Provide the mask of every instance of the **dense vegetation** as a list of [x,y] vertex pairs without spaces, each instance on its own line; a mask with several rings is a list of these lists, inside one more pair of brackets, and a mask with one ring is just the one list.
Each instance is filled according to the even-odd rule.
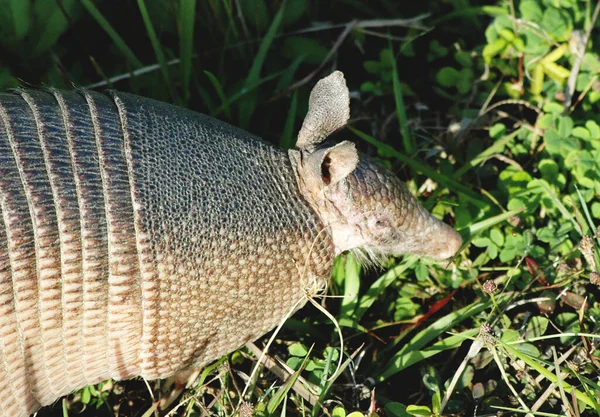
[[[487,415],[495,413],[542,415],[600,415],[600,301],[599,245],[600,239],[600,79],[598,4],[589,0],[404,1],[382,0],[271,0],[5,0],[0,8],[0,88],[34,86],[114,88],[182,105],[237,125],[284,147],[292,146],[305,113],[309,91],[317,80],[337,68],[344,72],[352,94],[352,121],[339,136],[354,140],[363,152],[376,155],[395,171],[429,210],[455,227],[466,240],[462,251],[449,265],[408,257],[389,260],[388,270],[363,270],[350,255],[338,258],[325,306],[340,326],[345,346],[338,369],[340,338],[333,320],[311,305],[293,317],[276,336],[268,351],[297,372],[281,379],[265,369],[249,379],[256,358],[246,347],[204,371],[197,386],[184,394],[175,413],[182,415],[331,415],[341,417],[352,412],[392,416],[419,415]],[[156,406],[143,381],[107,382],[81,391],[39,415],[152,415]],[[158,399],[158,383],[149,384]],[[264,348],[269,337],[256,343]]]

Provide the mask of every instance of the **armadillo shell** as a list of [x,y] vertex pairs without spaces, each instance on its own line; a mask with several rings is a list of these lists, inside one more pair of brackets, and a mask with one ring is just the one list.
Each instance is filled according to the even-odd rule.
[[333,250],[330,236],[299,194],[288,154],[247,133],[206,116],[155,101],[121,93],[106,95],[90,92],[21,92],[0,95],[0,376],[6,389],[0,399],[1,416],[26,416],[75,389],[110,378],[125,379],[140,375],[148,379],[163,378],[189,367],[200,367],[269,331],[287,315],[305,303],[305,293],[323,285],[331,269]]

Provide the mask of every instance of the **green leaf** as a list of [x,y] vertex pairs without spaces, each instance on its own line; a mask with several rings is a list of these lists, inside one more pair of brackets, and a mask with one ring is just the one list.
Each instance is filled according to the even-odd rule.
[[287,0],[287,4],[283,18],[283,26],[289,26],[293,24],[297,21],[304,15],[308,5],[306,0]]
[[[56,44],[58,39],[68,27],[68,22],[63,12],[56,2],[48,1],[36,1],[33,5],[33,14],[38,27],[41,28],[39,35],[34,37],[33,46],[30,52],[31,57],[40,55]],[[75,0],[62,0],[62,6],[69,16],[73,12],[78,4]],[[82,3],[85,5],[88,0],[82,0]]]
[[536,63],[532,70],[532,80],[530,90],[533,95],[540,95],[543,89],[544,75],[544,68],[540,63]]
[[500,30],[498,34],[503,39],[508,43],[512,43],[512,42],[515,38],[513,31],[506,28],[504,28]]
[[520,352],[529,356],[533,358],[538,358],[541,356],[540,352],[533,344],[527,343],[518,343],[520,344],[515,344],[514,347]]
[[596,219],[600,219],[600,203],[598,202],[593,202],[591,205],[591,210],[592,214]]
[[574,150],[569,153],[565,159],[565,166],[570,169],[575,171],[576,175],[577,173],[579,177],[584,177],[590,171],[598,172],[598,168],[595,157],[588,151],[582,150]]
[[542,65],[546,74],[550,78],[558,83],[563,84],[570,75],[570,71],[567,69],[555,63],[550,62],[548,63],[543,63]]
[[490,238],[492,242],[494,242],[495,245],[500,247],[504,245],[504,236],[501,231],[497,228],[492,228],[490,231]]
[[387,416],[392,417],[407,417],[411,415],[406,412],[406,406],[400,403],[396,402],[388,402],[384,407]]
[[492,242],[489,238],[485,237],[478,237],[473,239],[472,239],[471,243],[475,246],[477,247],[484,248],[489,246],[493,243]]
[[460,76],[459,72],[455,69],[447,66],[439,70],[436,76],[436,80],[437,80],[439,84],[445,87],[455,87]]
[[464,94],[468,93],[473,87],[473,70],[470,68],[463,68],[459,73],[459,77],[456,86],[459,93]]
[[466,68],[472,66],[473,64],[473,59],[472,54],[464,50],[459,50],[461,51],[457,51],[454,55],[455,60],[462,66]]
[[485,62],[490,63],[492,58],[501,53],[507,46],[507,42],[503,39],[499,38],[487,44],[486,45],[483,50],[482,53]]
[[426,264],[420,261],[415,269],[415,274],[419,282],[423,282],[427,280],[429,276],[429,273],[428,268]]
[[411,299],[402,297],[397,299],[394,305],[394,321],[404,320],[413,318],[417,314],[419,309],[419,305],[413,302]]
[[570,152],[574,150],[578,150],[578,141],[570,137],[570,135],[566,137],[560,135],[556,129],[552,128],[546,130],[543,138],[546,145],[546,150],[553,156],[559,156],[566,157]]
[[545,334],[549,324],[549,320],[545,317],[541,316],[533,316],[529,321],[523,338],[526,339],[543,336]]
[[298,357],[304,357],[308,354],[308,350],[306,346],[300,343],[295,343],[293,344],[292,344],[288,347],[288,351],[290,355]]
[[331,413],[331,417],[346,417],[346,412],[344,408],[340,406],[336,406]]
[[585,126],[588,130],[590,133],[590,139],[595,140],[596,140],[600,139],[600,126],[593,120],[590,120],[586,121]]
[[487,247],[487,253],[491,260],[492,259],[496,259],[498,255],[499,251],[497,246],[492,244]]
[[381,70],[382,67],[380,62],[378,61],[364,61],[363,66],[368,73],[373,74],[378,74]]
[[490,138],[495,139],[497,139],[505,135],[506,130],[506,126],[504,124],[500,123],[496,123],[490,128],[489,133]]
[[419,416],[430,417],[432,414],[431,410],[429,407],[420,405],[408,405],[406,409],[407,413],[414,416]]
[[545,103],[543,107],[543,109],[545,113],[550,113],[556,116],[560,116],[564,110],[563,105],[553,101],[548,101],[550,102]]
[[519,258],[527,254],[528,246],[524,239],[522,235],[518,234],[511,234],[506,236],[505,240],[505,244],[503,248],[499,254],[499,258],[501,262],[505,263],[509,262],[518,257]]
[[572,28],[572,24],[567,14],[563,11],[549,6],[544,12],[541,22],[541,26],[547,31],[554,41],[559,42],[567,41],[569,39]]
[[[14,35],[14,40],[19,40],[23,39],[29,30],[31,19],[30,13],[31,9],[31,0],[10,0],[8,5],[11,10],[13,27]],[[2,7],[6,7],[6,3],[4,3]]]
[[494,17],[508,15],[509,13],[508,9],[506,7],[496,6],[482,6],[481,9],[482,12],[492,17]]
[[89,387],[85,387],[81,392],[81,402],[84,404],[89,404],[89,403],[91,399],[91,392]]
[[549,159],[542,159],[538,164],[538,168],[543,178],[550,183],[553,183],[557,179],[559,172],[559,167],[555,160]]
[[519,8],[522,20],[533,22],[538,22],[542,20],[543,14],[542,10],[539,5],[538,1],[532,0],[525,0],[519,3]]

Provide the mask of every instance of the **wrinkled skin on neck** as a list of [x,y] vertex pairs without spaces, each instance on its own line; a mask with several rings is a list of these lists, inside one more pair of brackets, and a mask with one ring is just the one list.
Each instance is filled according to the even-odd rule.
[[325,224],[330,228],[337,254],[348,250],[352,250],[364,255],[372,262],[379,263],[390,255],[412,254],[431,257],[440,260],[454,256],[462,244],[461,236],[450,227],[431,215],[423,208],[395,175],[372,159],[360,153],[357,167],[344,178],[335,183],[325,184],[306,167],[301,156],[296,151],[296,156],[291,152],[292,162],[296,161],[296,168],[299,186],[303,195]]

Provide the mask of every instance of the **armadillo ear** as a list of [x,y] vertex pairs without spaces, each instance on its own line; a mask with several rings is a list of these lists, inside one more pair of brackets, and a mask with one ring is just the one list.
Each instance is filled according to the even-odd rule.
[[347,87],[343,73],[339,71],[336,71],[317,82],[311,93],[309,100],[309,109],[298,136],[296,147],[302,150],[311,149],[320,143],[328,136],[335,131],[345,126],[349,118],[350,111],[349,104],[349,91]]
[[321,161],[320,168],[322,182],[326,185],[330,185],[335,184],[346,177],[356,169],[359,160],[357,151],[354,143],[348,141],[344,141],[326,150]]

